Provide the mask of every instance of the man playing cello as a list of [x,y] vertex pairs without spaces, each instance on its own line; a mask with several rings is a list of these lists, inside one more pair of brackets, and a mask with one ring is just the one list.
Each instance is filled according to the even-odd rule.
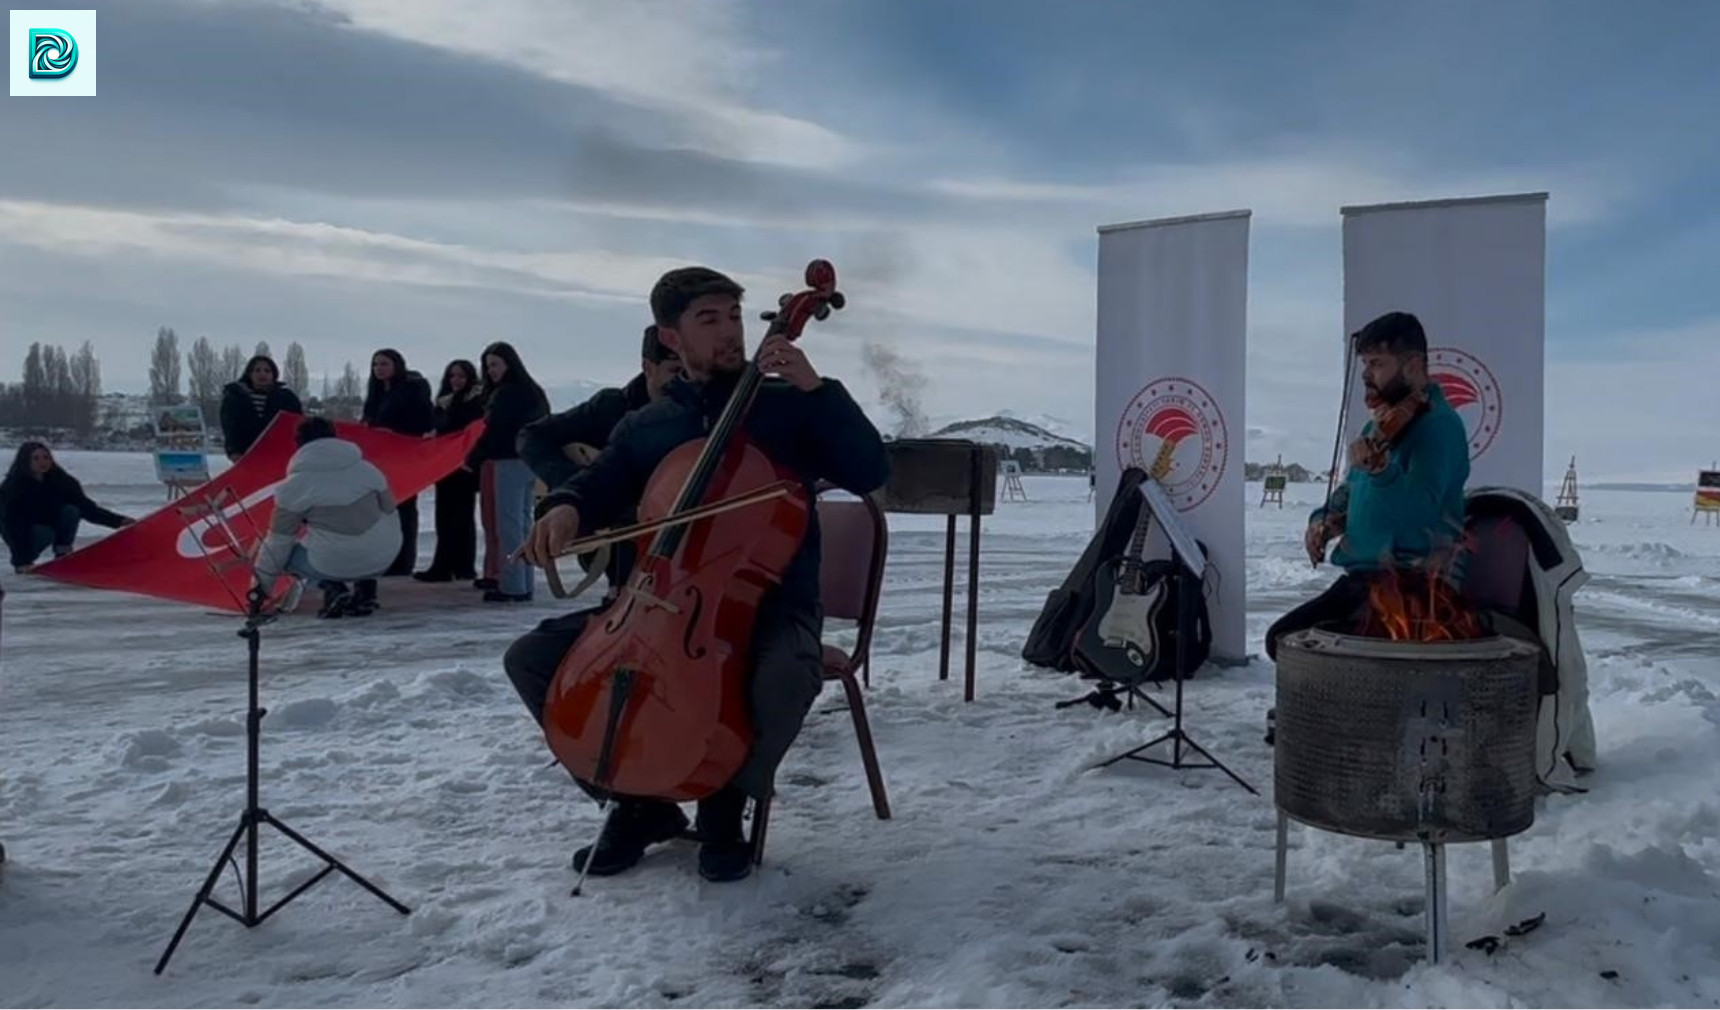
[[[654,287],[649,300],[663,346],[679,355],[685,375],[668,386],[665,397],[624,417],[599,457],[544,498],[525,550],[527,561],[545,568],[572,540],[632,515],[657,464],[678,446],[705,435],[748,367],[740,302],[744,290],[730,278],[702,266],[670,270]],[[815,517],[782,580],[764,596],[754,628],[750,704],[754,735],[746,761],[727,785],[698,802],[699,871],[707,881],[737,880],[750,873],[751,855],[742,830],[745,801],[769,795],[776,771],[823,685],[818,533]],[[758,368],[781,377],[763,384],[745,421],[747,437],[775,463],[801,479],[809,497],[822,479],[861,496],[884,485],[889,466],[881,436],[839,381],[819,376],[795,343],[772,335],[759,348]],[[598,844],[575,852],[574,868],[599,876],[617,874],[635,865],[649,846],[678,837],[689,823],[677,804],[654,798],[619,796]],[[544,621],[509,647],[503,665],[539,725],[559,663],[580,636],[592,610]],[[586,792],[601,799],[602,791],[581,780]]]

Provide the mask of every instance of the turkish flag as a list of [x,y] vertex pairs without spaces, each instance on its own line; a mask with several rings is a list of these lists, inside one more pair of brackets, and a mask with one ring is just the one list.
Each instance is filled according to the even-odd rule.
[[[282,411],[245,455],[225,473],[142,519],[64,557],[40,565],[34,571],[44,577],[78,585],[133,593],[241,613],[253,579],[248,559],[268,529],[274,511],[274,491],[286,478],[288,464],[296,450],[293,433],[302,416]],[[458,432],[425,440],[348,422],[335,422],[339,437],[357,443],[365,458],[385,474],[394,497],[400,501],[417,494],[458,468],[485,425],[480,421]]]

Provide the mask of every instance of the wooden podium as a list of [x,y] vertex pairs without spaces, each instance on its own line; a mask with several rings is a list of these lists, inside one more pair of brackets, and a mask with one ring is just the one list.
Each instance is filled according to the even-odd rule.
[[885,443],[891,466],[890,478],[879,494],[879,506],[887,513],[946,515],[947,519],[944,559],[943,602],[939,680],[948,680],[952,624],[955,542],[958,516],[969,518],[969,534],[964,701],[974,700],[980,527],[980,517],[995,512],[998,462],[994,448],[976,442],[948,439],[903,439]]

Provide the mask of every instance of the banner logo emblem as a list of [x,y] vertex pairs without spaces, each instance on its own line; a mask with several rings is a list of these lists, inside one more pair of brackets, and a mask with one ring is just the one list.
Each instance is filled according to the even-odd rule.
[[1168,459],[1170,468],[1161,480],[1170,501],[1183,513],[1198,507],[1215,491],[1225,471],[1229,452],[1229,441],[1225,419],[1215,400],[1200,385],[1184,378],[1162,378],[1146,385],[1129,401],[1120,418],[1116,438],[1116,455],[1121,468],[1138,467],[1151,473],[1161,458]]
[[1495,440],[1502,424],[1504,400],[1500,386],[1490,369],[1477,357],[1463,350],[1449,347],[1429,347],[1429,376],[1438,386],[1451,407],[1463,418],[1469,435],[1470,460],[1475,460],[1487,452]]

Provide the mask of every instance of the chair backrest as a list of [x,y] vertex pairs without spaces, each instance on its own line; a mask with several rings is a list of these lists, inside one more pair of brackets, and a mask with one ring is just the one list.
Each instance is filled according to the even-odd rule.
[[820,536],[820,596],[825,616],[842,620],[853,620],[857,623],[858,637],[851,658],[856,667],[865,662],[882,585],[888,545],[887,523],[883,511],[870,496],[857,500],[830,499],[821,494],[816,505]]
[[1500,611],[1518,618],[1526,610],[1530,545],[1526,533],[1516,521],[1504,516],[1490,515],[1471,519],[1467,525],[1471,541],[1463,583],[1463,593],[1473,607]]

